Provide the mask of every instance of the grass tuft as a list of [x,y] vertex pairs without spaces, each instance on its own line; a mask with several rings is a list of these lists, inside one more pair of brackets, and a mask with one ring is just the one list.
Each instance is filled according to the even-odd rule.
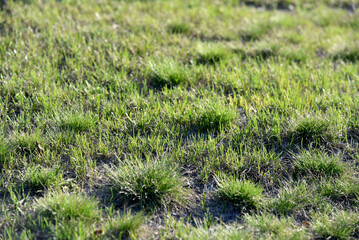
[[304,181],[294,182],[290,186],[286,186],[280,189],[278,194],[278,198],[273,200],[268,206],[274,213],[282,215],[287,215],[307,209],[310,209],[319,205],[322,199],[320,195],[315,193],[315,189]]
[[34,209],[36,218],[33,220],[29,219],[28,224],[33,232],[41,232],[41,235],[59,239],[73,239],[75,235],[76,238],[83,239],[93,231],[92,224],[94,224],[101,219],[101,212],[98,207],[98,202],[91,198],[79,193],[57,192],[51,192],[43,197],[35,200]]
[[195,126],[199,128],[200,131],[204,132],[212,130],[218,131],[222,127],[226,127],[230,125],[234,121],[236,117],[236,112],[228,106],[224,105],[224,103],[218,101],[212,100],[214,101],[204,101],[200,103],[196,106],[196,111],[194,115],[192,115],[193,120],[192,121]]
[[333,156],[329,156],[324,152],[315,151],[315,150],[313,151],[303,151],[294,157],[295,171],[294,175],[301,176],[310,176],[315,178],[318,177],[338,177],[345,173],[346,167],[341,160],[341,157],[338,155]]
[[167,26],[167,31],[170,33],[174,34],[178,34],[189,33],[190,32],[190,28],[188,24],[184,23],[172,23]]
[[329,130],[330,124],[328,120],[320,118],[309,117],[298,121],[295,125],[294,129],[291,133],[292,138],[295,142],[306,145],[312,143],[325,143],[331,140],[332,140],[332,136],[330,135]]
[[168,86],[170,86],[168,87],[180,85],[179,84],[187,82],[189,77],[188,70],[186,67],[172,60],[166,60],[158,63],[154,63],[150,62],[149,65],[149,78],[152,84],[157,87],[161,87]]
[[345,202],[350,203],[356,205],[358,205],[359,201],[359,185],[357,181],[347,180],[337,180],[335,181],[331,180],[326,181],[328,182],[324,182],[319,185],[318,186],[318,193],[324,197],[327,197],[333,201],[342,203]]
[[62,181],[62,177],[59,173],[59,169],[55,168],[45,168],[38,166],[30,166],[26,168],[26,171],[23,175],[23,181],[24,187],[30,190],[35,192],[44,190],[49,188],[50,187],[56,187]]
[[205,64],[212,65],[217,63],[228,58],[230,53],[226,48],[221,45],[216,45],[212,44],[210,45],[200,45],[197,52],[196,61],[197,64]]
[[36,215],[41,216],[52,222],[58,221],[65,222],[70,222],[75,220],[92,221],[100,219],[101,213],[98,208],[98,203],[94,200],[85,196],[85,195],[75,193],[59,192],[51,192],[43,197],[36,200],[35,203],[35,209]]
[[178,169],[171,166],[163,160],[151,161],[143,162],[139,160],[126,160],[117,167],[114,167],[109,170],[109,183],[113,189],[116,196],[122,201],[123,200],[138,204],[144,208],[153,208],[177,206],[182,206],[186,203],[189,192],[189,190],[184,187],[186,184],[186,179],[178,173]]
[[354,234],[356,234],[359,226],[359,216],[357,212],[347,211],[337,211],[329,213],[325,213],[319,212],[313,214],[312,219],[313,218],[311,226],[316,237],[322,239],[350,239],[354,238]]
[[231,202],[236,205],[242,207],[246,209],[258,209],[263,204],[264,198],[262,194],[263,190],[263,187],[259,186],[248,180],[238,180],[233,176],[229,176],[223,175],[225,176],[216,176],[216,182],[218,186],[217,193],[218,197],[224,200]]
[[64,113],[58,121],[59,121],[60,127],[64,129],[71,130],[79,132],[88,131],[94,128],[96,125],[98,121],[93,115],[86,113],[75,113],[67,112],[69,113]]
[[340,51],[339,51],[333,55],[333,59],[336,60],[342,60],[346,62],[350,62],[354,63],[358,61],[359,61],[359,47],[356,47],[352,48],[346,48]]
[[244,218],[246,223],[253,227],[257,231],[258,231],[260,236],[262,236],[266,239],[299,239],[308,239],[308,234],[305,229],[298,227],[294,223],[292,218],[279,218],[276,216],[269,213],[263,212],[265,213],[257,214],[253,215],[245,214]]
[[126,213],[118,216],[110,220],[109,221],[106,225],[105,235],[107,238],[114,239],[127,239],[139,229],[143,224],[145,220],[145,217],[141,214],[136,214],[134,215],[130,213],[132,212],[128,212]]

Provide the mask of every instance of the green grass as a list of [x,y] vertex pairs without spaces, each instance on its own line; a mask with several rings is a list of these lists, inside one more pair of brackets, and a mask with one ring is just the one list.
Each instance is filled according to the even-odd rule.
[[45,235],[50,234],[62,239],[72,239],[75,232],[83,236],[85,229],[90,227],[94,223],[100,219],[101,213],[97,202],[93,199],[91,199],[81,194],[61,192],[52,192],[45,196],[35,200],[34,207],[35,221],[30,217],[28,221],[28,224],[36,234],[39,230]]
[[168,86],[170,86],[169,87],[178,85],[182,83],[183,84],[187,82],[189,77],[189,70],[187,69],[183,66],[176,62],[169,60],[164,60],[164,61],[156,64],[151,62],[149,64],[149,78],[152,84],[159,87]]
[[253,215],[245,214],[245,220],[248,225],[252,227],[257,231],[259,236],[264,236],[268,239],[310,239],[306,229],[295,225],[293,219],[287,218],[279,218],[275,216],[268,213],[260,213],[262,214]]
[[300,175],[297,177],[310,176],[315,178],[326,177],[338,177],[346,173],[350,172],[350,171],[341,160],[341,156],[335,155],[337,156],[329,156],[325,153],[319,152],[315,150],[310,151],[305,151],[295,155],[294,163],[295,167],[295,174]]
[[143,215],[142,214],[138,214],[134,215],[129,212],[124,214],[117,216],[109,221],[106,227],[105,234],[106,237],[113,239],[125,239],[129,237],[134,235],[145,221],[145,219]]
[[345,239],[352,239],[356,238],[354,234],[357,234],[357,229],[359,224],[358,213],[356,212],[337,211],[329,213],[314,213],[312,217],[313,218],[312,227],[314,234],[319,238]]
[[263,189],[262,187],[255,184],[250,181],[246,180],[239,180],[234,177],[222,176],[217,176],[216,181],[218,186],[217,193],[218,197],[224,200],[231,202],[236,205],[242,208],[250,210],[260,208],[264,201],[264,196],[262,195]]
[[58,168],[45,168],[37,166],[30,166],[26,168],[26,172],[23,175],[23,186],[33,192],[42,191],[51,188],[55,187],[54,188],[58,187],[63,180],[62,174],[60,173]]
[[344,220],[357,212],[359,192],[358,186],[359,126],[358,113],[359,65],[358,56],[359,3],[355,0],[207,0],[199,1],[139,0],[133,1],[93,0],[83,1],[7,0],[0,3],[0,238],[9,239],[90,239],[130,238],[135,239],[276,239],[357,238],[356,223]]
[[195,62],[199,64],[208,64],[212,65],[218,63],[222,60],[224,60],[229,57],[229,52],[227,49],[220,45],[210,44],[207,45],[199,44],[197,48],[197,54],[195,58]]
[[128,161],[128,160],[124,162],[119,162],[120,166],[109,169],[109,183],[113,190],[114,195],[122,201],[126,201],[132,203],[137,203],[142,207],[150,208],[174,206],[183,206],[186,202],[189,193],[189,189],[186,189],[186,179],[178,173],[176,168],[169,165],[164,161],[157,160],[153,162],[149,161],[144,163],[139,160]]

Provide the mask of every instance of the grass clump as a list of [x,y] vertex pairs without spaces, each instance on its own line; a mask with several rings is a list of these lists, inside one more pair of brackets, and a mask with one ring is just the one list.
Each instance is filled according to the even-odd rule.
[[49,188],[50,187],[57,187],[62,180],[62,177],[60,173],[58,168],[46,168],[38,166],[34,165],[36,166],[30,166],[26,168],[26,172],[23,175],[23,183],[24,187],[30,190],[35,192],[44,190]]
[[309,239],[309,236],[305,229],[299,227],[294,224],[292,218],[278,218],[278,217],[268,213],[264,213],[260,214],[251,215],[247,214],[244,216],[245,222],[255,229],[256,232],[258,232],[258,235],[263,237],[266,239],[299,239]]
[[322,178],[323,177],[338,177],[344,174],[346,167],[341,160],[339,155],[332,156],[328,156],[325,152],[314,151],[310,151],[306,150],[308,151],[303,151],[294,157],[295,172],[294,175],[301,176],[308,176],[316,178],[318,177]]
[[127,212],[127,213],[120,215],[119,215],[113,219],[109,220],[109,221],[106,225],[106,229],[105,236],[111,239],[126,239],[130,237],[131,235],[135,234],[144,222],[145,220],[144,216],[141,214],[131,214],[131,212]]
[[357,212],[349,211],[340,211],[336,211],[329,213],[316,212],[312,217],[313,218],[311,226],[313,231],[317,238],[330,239],[355,239],[354,235],[356,235],[358,230],[359,224],[359,216]]
[[157,87],[161,87],[168,86],[170,86],[168,87],[180,85],[179,84],[187,82],[189,77],[188,71],[185,67],[178,63],[174,61],[170,60],[166,60],[158,63],[154,63],[150,62],[149,67],[149,78],[152,84]]
[[170,33],[174,34],[178,34],[189,33],[190,32],[190,28],[188,24],[184,23],[172,23],[167,26],[167,31]]
[[217,45],[211,44],[209,45],[201,45],[198,47],[196,59],[196,63],[199,64],[205,64],[212,65],[217,63],[229,57],[229,51],[221,45]]
[[318,118],[310,117],[298,121],[295,125],[294,130],[291,132],[292,138],[295,142],[297,142],[301,144],[307,145],[311,143],[325,143],[333,139],[329,132],[330,124],[328,120],[322,118]]
[[200,103],[196,106],[196,110],[192,116],[192,121],[195,127],[199,128],[200,131],[204,132],[214,130],[218,130],[222,127],[226,127],[230,125],[234,121],[236,116],[236,112],[228,106],[224,106],[224,103],[214,100],[210,101],[204,101]]
[[4,140],[6,139],[0,139],[0,169],[2,169],[3,165],[4,165],[8,162],[10,155],[10,145]]
[[88,131],[94,128],[96,125],[98,121],[94,116],[87,113],[73,113],[67,112],[69,113],[65,113],[60,117],[59,118],[59,124],[62,129],[72,130],[77,132],[81,132]]
[[351,48],[346,48],[340,51],[339,51],[333,55],[333,59],[336,60],[342,60],[346,62],[350,62],[354,63],[358,61],[359,61],[359,47],[355,47]]
[[52,222],[59,220],[67,222],[78,220],[90,221],[99,219],[101,215],[98,207],[98,203],[94,200],[89,198],[84,195],[76,193],[60,192],[51,192],[45,196],[36,200],[35,203],[35,209],[36,215],[41,216],[47,219]]
[[273,212],[282,215],[287,215],[298,212],[304,210],[310,209],[319,205],[322,199],[320,195],[315,192],[315,189],[304,181],[295,182],[288,186],[286,186],[280,189],[278,194],[278,198],[273,200],[268,206]]
[[80,238],[89,234],[91,225],[93,224],[101,218],[101,211],[99,210],[97,201],[82,194],[77,193],[59,192],[51,192],[43,197],[36,200],[34,206],[36,220],[29,223],[33,224],[31,228],[36,232],[40,231],[45,235],[49,235],[59,239],[73,239],[74,235]]
[[324,197],[327,197],[333,201],[338,202],[345,202],[350,203],[356,205],[359,203],[359,185],[357,181],[342,179],[344,180],[340,180],[332,181],[334,180],[329,180],[318,185],[318,190],[317,190],[320,195]]
[[186,179],[178,173],[178,169],[169,165],[170,164],[162,160],[143,162],[137,159],[132,161],[128,160],[124,161],[120,165],[109,170],[109,183],[114,191],[114,194],[121,200],[129,201],[132,203],[138,204],[144,208],[154,208],[176,206],[184,206],[188,197],[189,191],[185,186],[186,184]]
[[41,136],[38,132],[34,133],[16,132],[9,138],[9,142],[8,144],[4,146],[4,150],[12,151],[20,155],[29,156],[33,154],[37,154],[36,141],[40,142],[40,145],[42,145],[43,140]]
[[246,209],[258,209],[263,204],[264,198],[262,194],[264,189],[263,188],[248,180],[239,180],[232,176],[228,176],[225,175],[216,177],[216,182],[218,186],[217,193],[218,197],[222,199],[233,203],[238,206],[242,207]]

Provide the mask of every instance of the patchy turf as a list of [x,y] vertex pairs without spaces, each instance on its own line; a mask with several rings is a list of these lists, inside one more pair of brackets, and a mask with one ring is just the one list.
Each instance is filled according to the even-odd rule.
[[358,238],[359,174],[359,93],[359,17],[357,0],[252,0],[197,1],[137,0],[81,0],[75,1],[5,0],[0,3],[0,238],[9,239],[231,239],[343,239]]

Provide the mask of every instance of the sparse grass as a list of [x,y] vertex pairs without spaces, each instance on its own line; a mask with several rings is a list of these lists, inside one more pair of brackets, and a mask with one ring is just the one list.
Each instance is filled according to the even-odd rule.
[[230,176],[217,176],[216,181],[218,186],[217,193],[218,197],[224,200],[231,202],[240,207],[251,210],[252,209],[256,209],[260,208],[263,203],[265,199],[263,195],[262,196],[263,191],[262,187],[257,185],[250,181],[246,180],[239,180],[234,177]]
[[120,165],[109,170],[109,185],[113,188],[113,192],[117,198],[122,201],[126,201],[132,203],[137,203],[142,207],[150,208],[178,206],[184,206],[189,195],[189,189],[185,188],[186,183],[186,179],[179,173],[179,169],[170,166],[169,164],[162,160],[142,162],[141,160],[135,160],[131,161],[127,160],[124,162],[120,162]]
[[[352,0],[214,0],[192,1],[188,0],[58,1],[8,0],[0,4],[0,239],[34,239],[38,238],[75,239],[137,238],[142,239],[176,238],[183,239],[310,239],[334,236],[358,237],[357,231],[353,232],[351,223],[340,220],[344,234],[330,229],[327,235],[310,218],[313,211],[328,216],[324,225],[329,226],[337,217],[326,212],[325,206],[332,205],[331,213],[356,213],[358,206],[359,119],[358,76],[359,3]],[[243,207],[249,209],[246,222],[241,219]]]

